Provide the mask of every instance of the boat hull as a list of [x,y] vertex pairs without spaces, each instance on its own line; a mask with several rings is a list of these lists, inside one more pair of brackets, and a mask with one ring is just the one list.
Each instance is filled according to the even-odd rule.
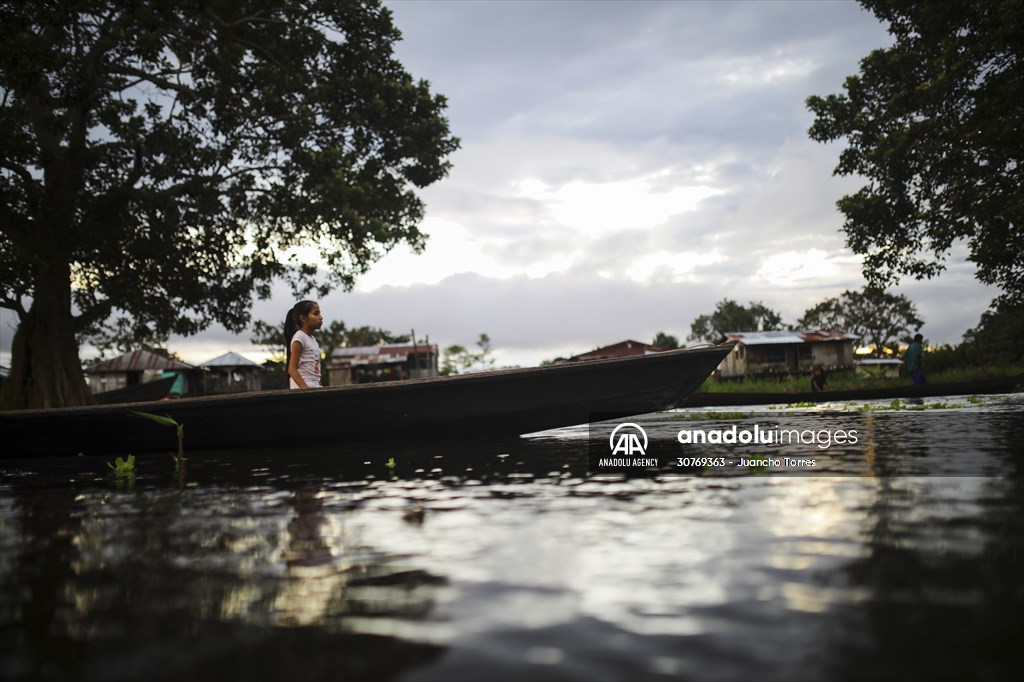
[[892,386],[820,392],[729,393],[725,392],[717,393],[710,392],[694,393],[683,402],[682,407],[706,407],[784,404],[813,402],[818,403],[863,400],[915,399],[929,397],[1009,393],[1018,390],[1024,381],[1024,377],[1016,376],[956,383]]
[[389,440],[436,440],[509,436],[587,422],[596,414],[611,418],[674,408],[698,388],[730,351],[731,343],[715,347],[681,350],[627,358],[584,362],[447,377],[297,391],[286,390],[165,401],[44,410],[0,412],[0,431],[4,444],[4,457],[52,455],[136,453],[177,450],[176,430],[131,414],[134,410],[167,416],[183,425],[186,451],[322,445]]

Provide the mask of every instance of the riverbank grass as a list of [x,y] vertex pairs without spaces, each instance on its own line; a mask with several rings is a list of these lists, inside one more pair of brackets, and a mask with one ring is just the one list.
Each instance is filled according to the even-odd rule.
[[[697,391],[705,393],[793,393],[810,391],[810,377],[804,376],[780,380],[772,379],[721,380],[713,378],[705,382]],[[1024,381],[1024,365],[1004,365],[1000,366],[972,367],[951,369],[931,374],[926,372],[927,381],[932,384],[949,383],[959,383],[1007,377],[1021,377]],[[909,377],[902,375],[896,378],[882,378],[857,376],[853,372],[845,371],[828,374],[828,391],[905,386],[910,383]]]

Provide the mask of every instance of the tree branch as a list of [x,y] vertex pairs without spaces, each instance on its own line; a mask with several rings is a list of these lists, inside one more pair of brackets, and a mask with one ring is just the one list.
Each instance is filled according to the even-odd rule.
[[27,169],[4,158],[0,158],[0,167],[10,170],[23,180],[26,185],[30,185],[34,179],[31,174]]
[[0,232],[6,235],[17,245],[24,248],[29,246],[29,237],[33,224],[32,220],[20,212],[12,208],[7,201],[3,201],[0,205]]
[[259,16],[262,11],[258,11],[256,15],[248,16],[244,17],[229,23],[225,21],[208,9],[206,13],[223,28],[234,28],[241,25],[258,23],[271,24],[285,24],[284,20],[276,18],[266,18]]
[[0,297],[0,308],[4,308],[12,310],[17,313],[20,322],[24,322],[27,316],[27,312],[22,303],[19,296],[16,298],[6,293],[3,297]]
[[[257,53],[260,53],[281,69],[285,66],[278,60],[260,44],[244,39],[236,35],[231,35],[233,40]],[[236,27],[251,23],[256,23],[256,18],[252,17],[244,18],[231,23],[227,23],[208,8],[205,13],[216,22],[223,29],[232,29]],[[265,23],[275,22],[282,23],[281,20],[274,20],[267,19],[258,21]]]
[[166,75],[180,75],[186,71],[185,69],[158,73],[151,73],[123,64],[109,70],[109,74],[135,77],[137,80],[121,89],[123,90],[142,82],[149,82],[156,86],[177,92],[188,92],[192,89],[179,83],[172,82],[164,77]]

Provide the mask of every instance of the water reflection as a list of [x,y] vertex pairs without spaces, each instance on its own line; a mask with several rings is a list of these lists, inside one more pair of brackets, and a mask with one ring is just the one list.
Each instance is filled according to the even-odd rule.
[[3,679],[183,679],[199,675],[236,677],[248,670],[255,679],[283,679],[314,661],[324,678],[349,675],[359,679],[379,679],[440,655],[440,646],[354,626],[350,618],[420,620],[430,611],[434,591],[444,580],[408,566],[404,557],[389,556],[347,534],[343,516],[324,513],[322,492],[303,485],[290,491],[251,487],[240,489],[200,488],[183,493],[157,485],[142,490],[141,480],[134,492],[93,489],[80,494],[68,487],[40,496],[38,490],[9,489],[4,497],[3,546],[17,549],[4,557],[1,620],[4,645],[0,666]]
[[868,509],[867,553],[844,568],[844,574],[867,595],[854,623],[846,613],[844,631],[860,635],[841,639],[846,658],[861,662],[856,672],[836,668],[836,679],[1017,679],[1024,670],[1020,646],[1024,541],[1024,491],[1019,477],[954,479],[893,478],[881,480],[879,493]]
[[[425,446],[357,446],[310,452],[246,452],[191,457],[184,488],[164,458],[141,458],[133,487],[117,486],[97,457],[21,462],[0,472],[0,677],[7,679],[278,679],[296,676],[314,679],[922,679],[1003,679],[1021,671],[1021,576],[1024,569],[1019,410],[975,415],[971,429],[885,415],[856,415],[871,433],[837,465],[846,476],[785,478],[775,476],[588,478],[586,435],[572,430],[512,442]],[[967,478],[919,474],[952,472],[950,448],[982,474]]]

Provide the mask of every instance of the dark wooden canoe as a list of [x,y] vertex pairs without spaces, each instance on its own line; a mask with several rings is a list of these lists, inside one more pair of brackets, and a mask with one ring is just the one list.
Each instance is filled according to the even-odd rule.
[[681,407],[699,407],[786,404],[809,402],[819,402],[907,399],[944,396],[1007,393],[1019,390],[1024,380],[1024,376],[989,379],[958,383],[929,384],[924,386],[916,386],[909,384],[902,386],[830,391],[820,393],[804,392],[746,393],[720,393],[710,392],[694,393],[682,403]]
[[509,436],[587,422],[597,413],[609,418],[657,411],[677,406],[703,383],[732,348],[732,343],[706,348],[680,350],[635,357],[564,364],[448,377],[306,390],[286,390],[152,402],[56,409],[0,412],[0,433],[4,457],[83,454],[114,454],[177,450],[175,430],[129,413],[134,410],[166,415],[184,425],[185,451],[295,446],[297,456],[304,446],[387,440],[414,441]]

